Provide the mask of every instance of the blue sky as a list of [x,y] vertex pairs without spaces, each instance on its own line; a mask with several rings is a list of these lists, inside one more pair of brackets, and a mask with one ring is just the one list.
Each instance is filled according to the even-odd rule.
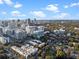
[[0,19],[19,19],[17,18],[24,19],[29,18],[34,19],[32,18],[43,19],[79,19],[79,0],[0,0]]

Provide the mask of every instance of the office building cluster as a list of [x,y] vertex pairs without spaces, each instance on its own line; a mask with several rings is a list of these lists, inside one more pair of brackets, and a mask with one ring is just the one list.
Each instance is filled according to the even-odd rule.
[[35,37],[39,38],[44,35],[44,28],[46,27],[42,26],[39,25],[38,27],[36,24],[36,21],[35,23],[29,19],[27,20],[13,20],[9,21],[11,20],[7,21],[1,21],[0,26],[0,42],[4,44],[9,43],[15,40],[14,39],[17,41],[18,40],[22,40],[26,38],[28,36],[26,35],[32,36],[33,35]]

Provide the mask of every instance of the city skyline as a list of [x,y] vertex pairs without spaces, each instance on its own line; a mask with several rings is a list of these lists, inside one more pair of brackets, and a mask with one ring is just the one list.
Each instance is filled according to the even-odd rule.
[[78,16],[79,18],[79,11],[78,13],[79,7],[79,1],[77,0],[72,0],[74,1],[70,0],[62,0],[64,1],[58,0],[49,0],[51,1],[47,0],[0,0],[0,19],[24,19],[28,18],[35,19],[33,18],[40,19],[73,19],[71,20],[79,19]]

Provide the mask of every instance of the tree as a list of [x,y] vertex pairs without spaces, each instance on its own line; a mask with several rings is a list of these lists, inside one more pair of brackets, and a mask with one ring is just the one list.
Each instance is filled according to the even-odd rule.
[[51,47],[48,46],[46,50],[46,59],[55,59],[55,56],[52,52],[54,51],[51,51]]
[[76,42],[75,38],[71,37],[73,38],[69,38],[69,42]]
[[65,52],[59,49],[58,49],[56,53],[56,58],[58,59],[59,58],[60,59],[65,58],[66,55]]
[[74,46],[76,51],[79,51],[79,44],[75,44]]

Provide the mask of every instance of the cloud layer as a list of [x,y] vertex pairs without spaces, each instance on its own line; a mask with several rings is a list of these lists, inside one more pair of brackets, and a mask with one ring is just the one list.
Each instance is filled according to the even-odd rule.
[[27,15],[23,14],[19,11],[12,11],[11,14],[12,16],[16,16],[17,18],[17,16],[22,17]]
[[46,10],[54,12],[59,12],[59,9],[57,5],[49,4],[46,8]]
[[49,0],[47,3],[43,1],[41,1],[45,4],[39,4],[39,2],[35,2],[31,0],[32,1],[30,5],[30,1],[22,0],[24,1],[20,0],[0,0],[0,17],[1,15],[0,19],[2,17],[7,17],[5,18],[9,17],[7,18],[12,17],[16,17],[14,18],[18,17],[16,18],[23,17],[27,17],[36,18],[40,18],[45,19],[43,18],[48,19],[48,18],[57,19],[67,19],[68,17],[73,18],[77,18],[79,17],[75,15],[78,14],[79,16],[79,10],[78,12],[79,8],[79,2],[74,2],[76,1],[70,2],[69,3],[70,0],[68,2],[64,1],[66,2],[64,4],[62,0],[62,4],[61,2],[59,3],[54,2],[56,3],[53,2],[57,0],[52,0],[54,1],[50,3]]
[[18,3],[17,2],[14,6],[14,8],[21,8],[22,6],[22,4]]
[[42,11],[31,11],[30,14],[34,15],[32,16],[41,17],[46,17],[45,13]]
[[65,5],[64,8],[76,7],[79,6],[79,2],[75,3],[72,3],[68,5]]

